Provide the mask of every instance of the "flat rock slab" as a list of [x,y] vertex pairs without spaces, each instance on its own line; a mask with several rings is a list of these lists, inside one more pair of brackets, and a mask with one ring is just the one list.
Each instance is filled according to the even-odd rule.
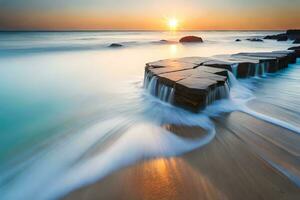
[[[294,63],[299,56],[297,47],[296,49],[291,50],[267,52],[250,52],[227,55],[219,55],[211,57],[186,57],[182,58],[161,60],[154,62],[147,63],[145,70],[145,82],[149,83],[155,79],[155,84],[147,84],[147,86],[152,87],[150,91],[158,91],[154,94],[168,96],[167,92],[172,92],[173,97],[171,103],[174,105],[196,112],[218,99],[226,98],[228,95],[229,84],[228,83],[229,71],[233,73],[236,77],[245,77],[261,75],[268,72],[275,72],[280,69],[287,67],[289,63]],[[170,89],[161,89],[164,86]],[[159,92],[163,90],[163,94]]]
[[146,65],[146,70],[148,70],[157,75],[166,73],[180,71],[190,69],[197,67],[197,64],[181,62],[179,62],[175,60],[168,59],[166,60],[161,60],[156,62],[148,63]]

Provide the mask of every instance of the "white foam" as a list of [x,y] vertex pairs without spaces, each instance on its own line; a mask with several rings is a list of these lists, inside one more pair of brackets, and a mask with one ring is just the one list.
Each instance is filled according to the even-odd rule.
[[[107,136],[108,132],[112,132],[111,127],[115,127],[125,122],[124,119],[113,119],[98,124],[88,130],[71,141],[65,142],[58,147],[52,149],[45,154],[43,159],[35,162],[27,171],[16,179],[9,187],[0,189],[2,199],[52,199],[60,197],[68,192],[81,186],[95,181],[122,167],[130,165],[142,159],[147,159],[157,157],[162,157],[175,156],[199,147],[208,143],[212,140],[215,134],[214,128],[212,129],[203,137],[197,140],[183,139],[167,131],[156,125],[148,123],[137,123],[132,126],[110,145],[107,149],[91,158],[81,158],[88,150],[100,141],[104,139],[103,136]],[[29,180],[31,184],[27,184]]]
[[60,194],[70,190],[81,186],[85,184],[91,183],[122,167],[130,165],[142,159],[145,159],[164,156],[163,157],[175,156],[199,147],[210,142],[213,138],[215,134],[214,130],[210,131],[205,137],[198,140],[193,140],[183,139],[157,126],[154,126],[150,124],[140,124],[133,127],[127,132],[106,151],[79,165],[73,168],[62,178],[55,184],[52,194]]
[[264,121],[268,122],[281,127],[285,128],[294,132],[298,134],[300,134],[300,127],[295,126],[289,123],[263,114],[255,111],[246,106],[242,106],[244,107],[241,107],[241,111],[253,116]]
[[154,96],[165,102],[172,103],[174,96],[174,88],[167,86],[158,82],[158,77],[146,72],[145,71],[144,84],[144,88],[146,88],[149,93]]
[[233,75],[236,77],[237,77],[238,71],[238,65],[240,64],[232,64],[231,66]]

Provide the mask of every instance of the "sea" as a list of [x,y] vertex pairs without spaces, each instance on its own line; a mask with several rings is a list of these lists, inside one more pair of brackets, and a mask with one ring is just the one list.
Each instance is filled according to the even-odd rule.
[[[293,41],[285,41],[265,40],[261,42],[250,42],[246,38],[261,38],[266,35],[280,33],[284,31],[199,31],[185,32],[141,31],[98,31],[32,32],[0,32],[0,199],[6,200],[17,199],[56,199],[78,188],[101,179],[121,168],[132,165],[142,160],[163,157],[177,156],[209,144],[214,138],[216,134],[213,118],[232,112],[239,111],[268,122],[291,130],[300,135],[300,60],[286,68],[273,74],[265,74],[251,78],[239,79],[231,78],[232,86],[229,99],[217,101],[199,113],[192,113],[173,106],[154,97],[143,87],[145,63],[163,59],[196,56],[207,57],[217,55],[245,52],[259,52],[285,50],[293,45]],[[183,138],[164,129],[163,125],[167,123],[200,126],[208,132],[206,136],[194,140]],[[202,36],[204,43],[180,44],[177,40],[186,35]],[[299,177],[286,171],[287,177],[291,178],[296,184],[300,184]],[[108,47],[112,43],[118,43],[124,46],[116,48]],[[249,105],[252,100],[261,103]],[[237,43],[235,39],[242,39]]]

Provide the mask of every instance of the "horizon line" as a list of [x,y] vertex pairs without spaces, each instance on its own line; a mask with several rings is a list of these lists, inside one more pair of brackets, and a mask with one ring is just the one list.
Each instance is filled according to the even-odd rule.
[[[131,31],[142,32],[170,32],[172,31],[167,30],[163,30],[143,29],[1,29],[0,27],[0,32],[127,32]],[[177,30],[174,32],[184,32],[203,31],[277,31],[296,30],[300,30],[296,28],[294,29],[223,29],[225,30],[219,29],[193,29],[185,29]]]

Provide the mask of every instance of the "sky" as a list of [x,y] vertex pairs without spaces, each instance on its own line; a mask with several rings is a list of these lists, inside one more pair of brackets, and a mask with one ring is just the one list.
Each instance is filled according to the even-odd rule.
[[163,30],[167,29],[167,20],[175,18],[178,20],[178,29],[187,30],[273,30],[300,28],[300,0],[0,0],[0,30],[106,30]]

